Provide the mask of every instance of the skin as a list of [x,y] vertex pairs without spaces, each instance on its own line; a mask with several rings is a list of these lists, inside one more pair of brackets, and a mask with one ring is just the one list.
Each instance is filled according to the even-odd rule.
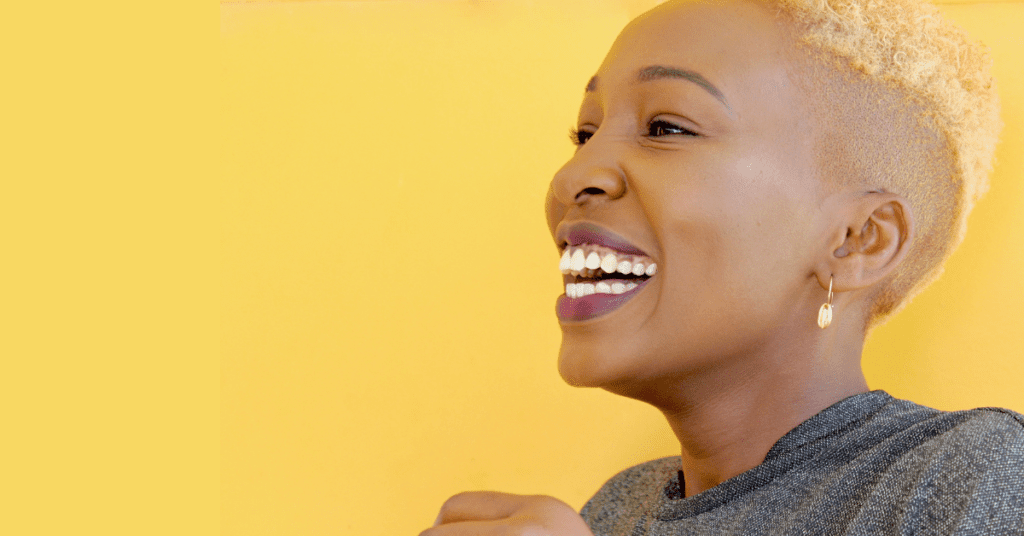
[[[904,258],[913,238],[913,215],[905,198],[876,189],[826,187],[813,149],[822,124],[805,102],[812,97],[797,82],[803,70],[788,24],[759,3],[736,1],[666,3],[631,23],[620,35],[586,91],[577,124],[585,142],[553,178],[545,209],[553,237],[560,226],[587,220],[626,238],[656,260],[659,272],[638,295],[613,312],[582,322],[561,321],[563,340],[559,356],[559,373],[572,385],[597,387],[651,404],[661,410],[680,442],[686,496],[696,495],[760,464],[775,442],[800,423],[839,400],[868,390],[860,366],[866,314],[872,293]],[[573,508],[551,497],[474,492],[457,495],[444,505],[435,526],[422,534],[590,534]],[[664,66],[699,74],[721,94],[691,76],[638,80],[638,72],[649,66]],[[823,331],[816,324],[818,308],[825,302],[831,277],[835,294],[833,324]]]

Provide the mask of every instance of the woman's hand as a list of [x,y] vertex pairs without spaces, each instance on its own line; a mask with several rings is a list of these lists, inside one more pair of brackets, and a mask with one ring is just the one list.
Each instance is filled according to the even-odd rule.
[[493,535],[526,536],[593,536],[585,522],[574,509],[565,503],[550,496],[534,495],[529,496],[495,492],[465,492],[452,497],[444,503],[433,528],[423,531],[419,536],[489,536]]

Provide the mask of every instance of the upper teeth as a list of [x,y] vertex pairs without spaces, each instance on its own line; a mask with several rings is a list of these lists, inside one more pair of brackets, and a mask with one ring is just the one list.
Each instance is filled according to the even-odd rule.
[[603,272],[609,274],[615,273],[653,276],[656,272],[657,266],[652,259],[644,256],[630,255],[600,246],[588,244],[583,244],[566,248],[559,262],[559,269],[563,274],[582,275],[589,277]]

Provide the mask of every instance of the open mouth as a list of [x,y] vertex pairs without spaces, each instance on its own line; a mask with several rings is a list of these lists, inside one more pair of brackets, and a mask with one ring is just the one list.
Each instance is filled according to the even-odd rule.
[[635,295],[657,271],[657,265],[650,257],[626,253],[601,245],[584,243],[565,247],[559,265],[565,285],[565,294],[559,298],[555,308],[559,319],[576,321],[585,320],[606,314],[618,308]]
[[648,257],[640,255],[631,255],[603,246],[591,244],[581,244],[566,247],[560,260],[559,267],[563,275],[566,296],[570,298],[579,298],[595,294],[607,294],[620,295],[635,289],[656,273],[657,269],[656,263]]

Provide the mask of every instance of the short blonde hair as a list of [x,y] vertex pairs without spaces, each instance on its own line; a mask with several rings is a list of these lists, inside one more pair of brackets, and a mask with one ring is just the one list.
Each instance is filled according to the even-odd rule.
[[[868,329],[884,322],[941,274],[944,262],[964,239],[967,217],[977,200],[986,192],[1000,126],[998,97],[990,70],[991,61],[984,46],[972,41],[961,29],[943,19],[936,6],[915,0],[778,0],[773,3],[796,22],[798,40],[813,50],[840,60],[862,76],[902,94],[910,105],[905,108],[937,134],[948,165],[930,167],[939,172],[905,173],[868,172],[859,179],[907,197],[918,217],[917,239],[903,263],[877,293],[866,320]],[[912,146],[881,148],[894,154],[884,160],[890,161],[916,149]]]

